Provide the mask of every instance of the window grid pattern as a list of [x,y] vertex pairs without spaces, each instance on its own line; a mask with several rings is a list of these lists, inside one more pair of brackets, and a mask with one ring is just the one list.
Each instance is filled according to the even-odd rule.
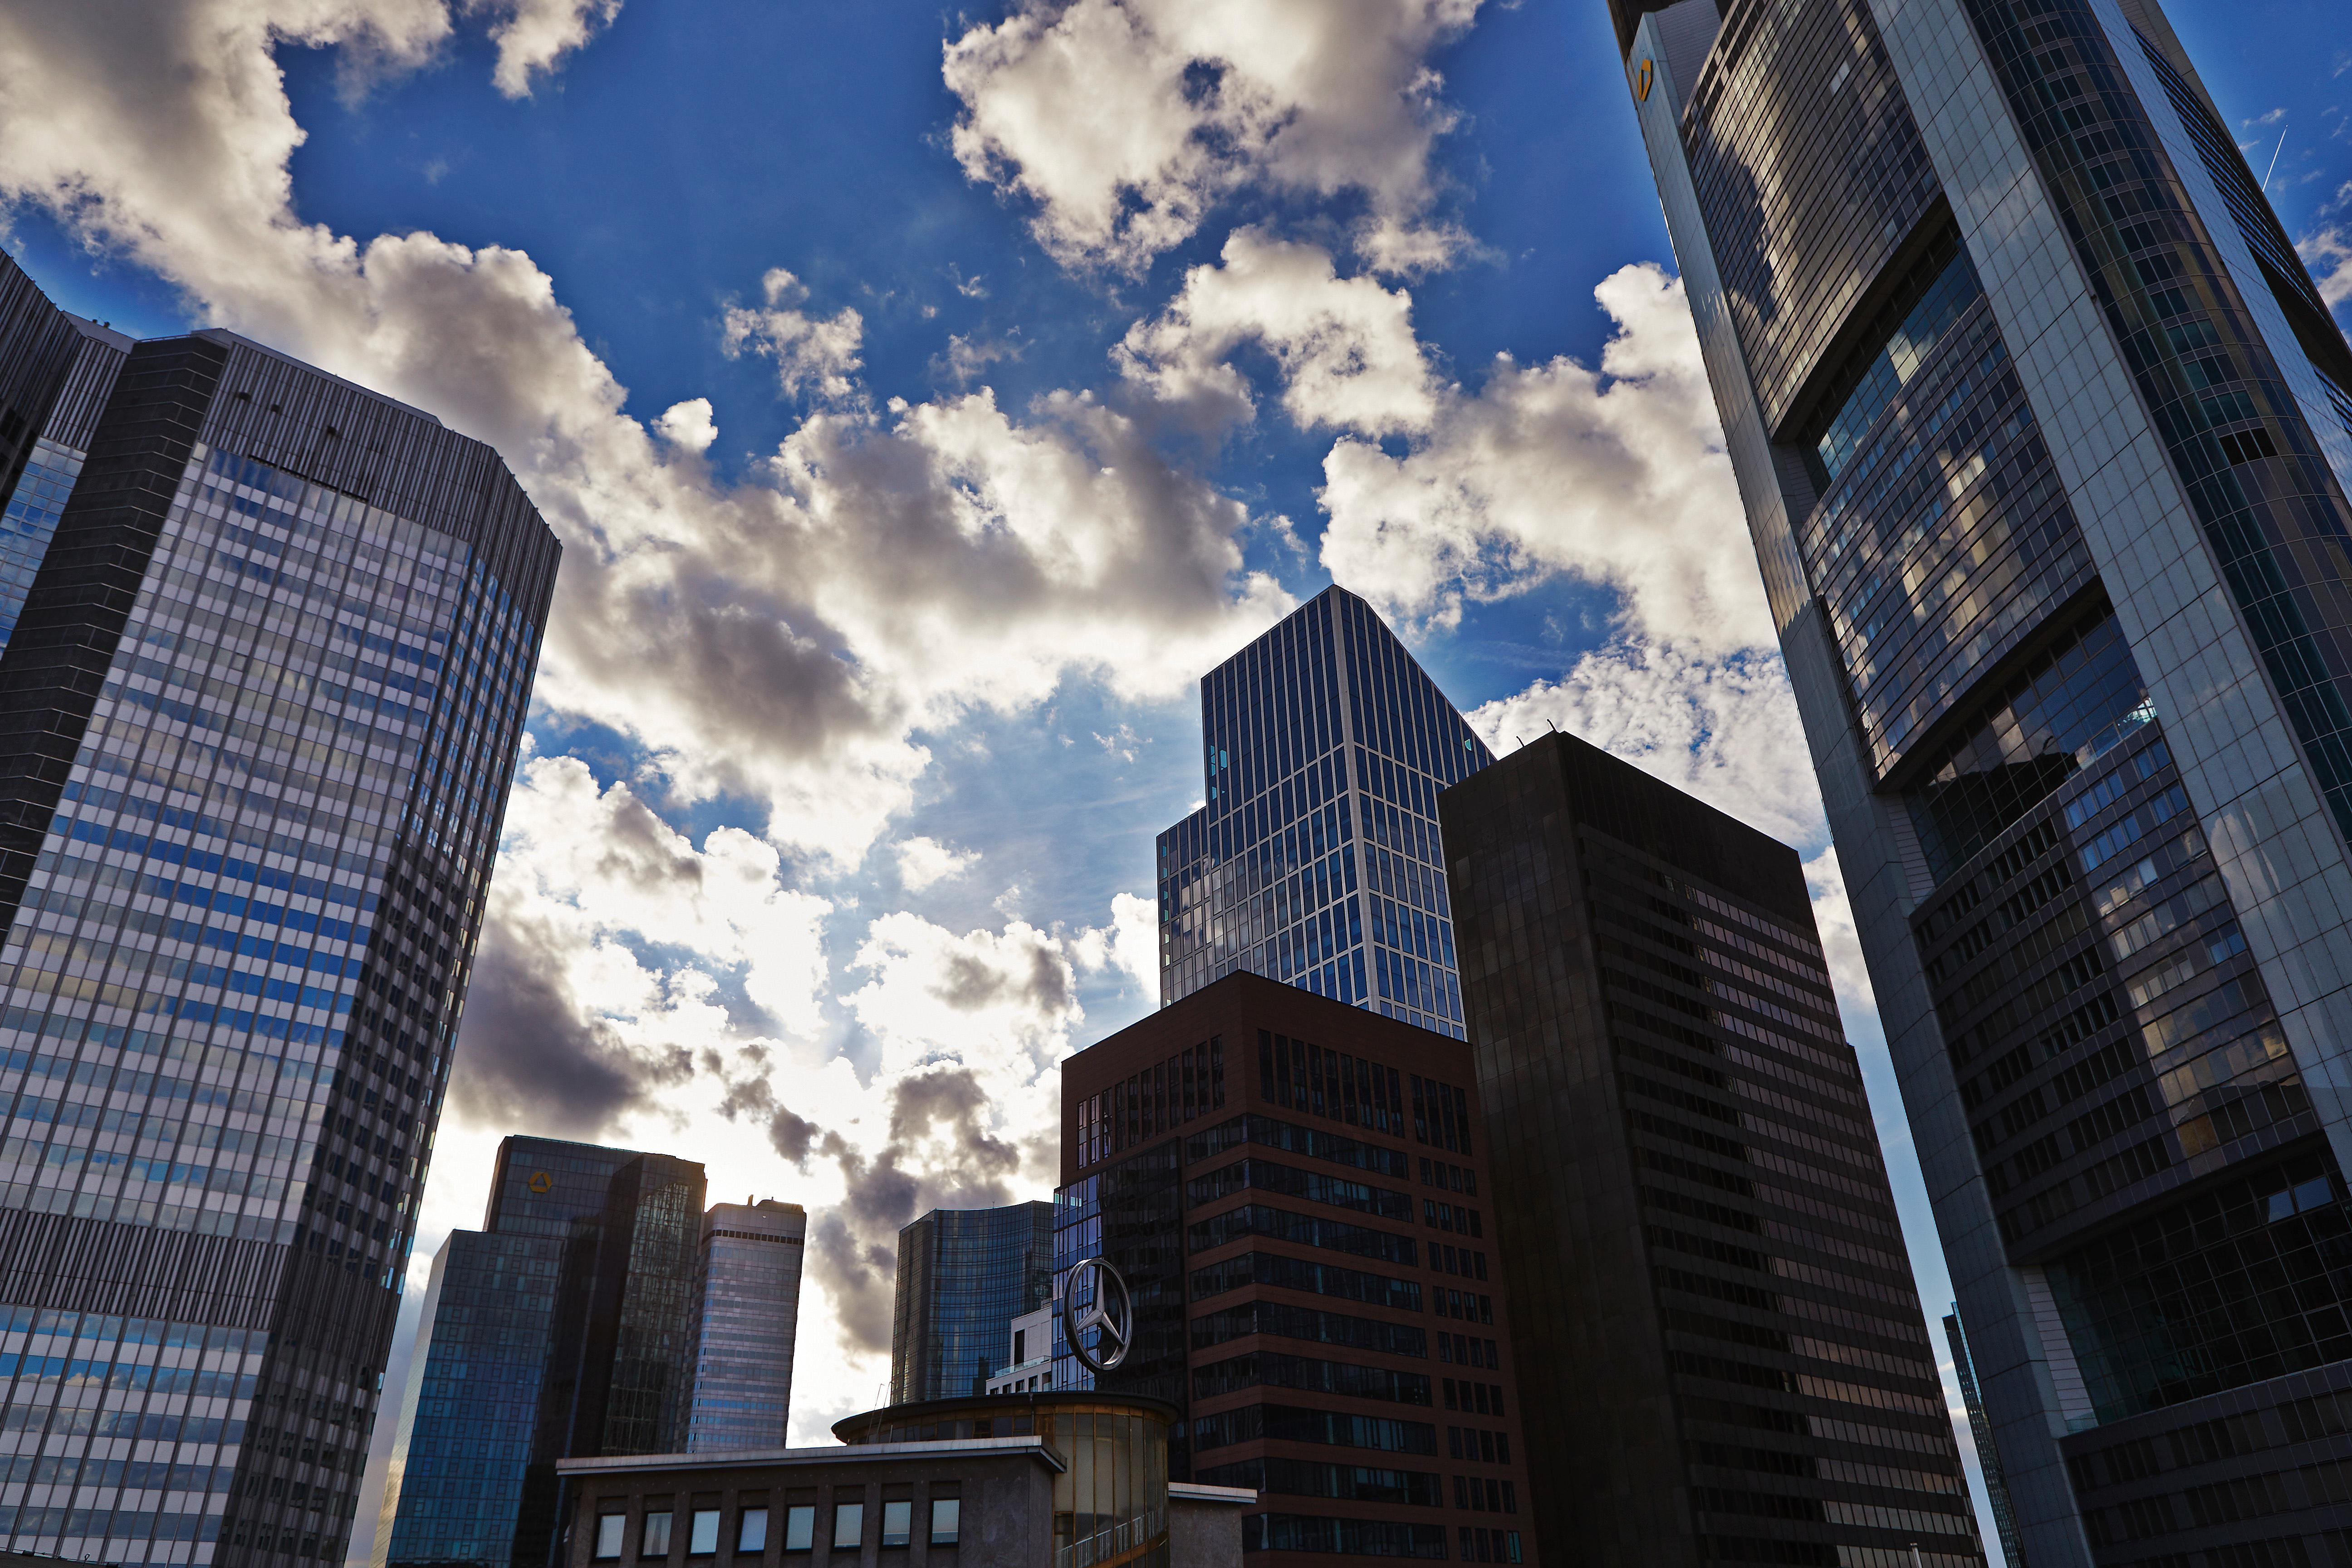
[[1950,233],[1928,257],[1923,295],[1877,342],[1865,342],[1870,364],[1818,442],[1825,496],[1798,532],[1810,576],[1821,595],[1877,771],[1884,777],[1948,710],[1949,704],[2094,577],[2088,552],[1972,267]]
[[389,1521],[388,1563],[508,1563],[512,1556],[552,1328],[562,1259],[562,1242],[544,1237],[455,1231],[437,1258],[417,1333],[423,1359],[404,1404],[386,1491],[396,1509]]
[[1238,969],[1256,973],[1459,1038],[1465,1031],[1435,808],[1436,793],[1492,760],[1491,754],[1369,605],[1334,587],[1202,679],[1205,805],[1160,836],[1159,880],[1163,1005]]
[[1038,1309],[1049,1297],[1055,1250],[1055,1205],[1034,1202],[982,1209],[930,1211],[899,1232],[891,1392],[893,1404],[980,1394],[1006,1363],[1010,1321]]
[[2310,1106],[2158,728],[2148,725],[1995,845],[1966,879],[1950,886],[1916,921],[1926,972],[2000,1231],[2015,1257],[2048,1256],[2076,1235],[2188,1181],[2315,1131]]
[[0,516],[0,649],[5,649],[24,605],[26,595],[56,530],[68,495],[80,472],[85,453],[44,437],[37,440],[16,488]]
[[705,1217],[699,1286],[701,1307],[688,1442],[689,1453],[784,1447],[804,1248],[805,1214],[796,1206],[772,1204],[752,1207],[716,1205]]
[[2352,835],[2352,506],[2347,504],[2090,7],[2080,0],[1968,0],[1966,9],[2095,289],[2149,413],[2341,832]]
[[1754,381],[1767,431],[1778,431],[1839,327],[1938,195],[1934,174],[1868,7],[1858,0],[1810,0],[1791,5],[1752,1],[1730,6],[1683,120],[1688,161],[1731,316]]

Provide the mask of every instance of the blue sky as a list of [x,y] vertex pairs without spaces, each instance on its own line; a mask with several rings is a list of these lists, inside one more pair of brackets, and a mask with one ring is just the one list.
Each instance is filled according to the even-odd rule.
[[[1441,683],[1499,746],[1552,721],[1584,733],[1795,843],[1811,863],[1931,1310],[1947,1293],[1686,322],[1600,0],[1118,0],[964,9],[777,0],[158,0],[151,5],[0,12],[0,188],[12,250],[60,303],[141,335],[224,323],[394,394],[499,446],[566,542],[565,571],[414,1273],[453,1226],[476,1224],[496,1138],[529,1130],[698,1154],[718,1196],[750,1191],[807,1203],[815,1232],[794,1423],[803,1437],[874,1397],[894,1227],[921,1206],[1040,1194],[1052,1184],[1055,1061],[1150,1006],[1151,836],[1199,796],[1192,676],[1335,576],[1389,612]],[[2352,31],[2320,0],[2178,5],[2173,19],[2254,163],[2336,300],[2352,289]]]

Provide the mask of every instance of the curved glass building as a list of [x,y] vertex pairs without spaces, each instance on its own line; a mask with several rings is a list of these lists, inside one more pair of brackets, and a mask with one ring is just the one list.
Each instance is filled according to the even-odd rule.
[[[2341,1563],[2352,1521],[2352,1256],[2344,1184],[2352,987],[2352,356],[2156,0],[1612,0],[1612,17],[1931,1193],[2021,1556],[2036,1565]],[[1745,1482],[1759,1517],[1809,1488],[1759,1470]]]

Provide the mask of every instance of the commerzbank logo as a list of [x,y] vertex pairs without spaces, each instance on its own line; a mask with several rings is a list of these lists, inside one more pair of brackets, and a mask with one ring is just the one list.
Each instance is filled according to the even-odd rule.
[[1645,102],[1650,94],[1654,81],[1654,70],[1653,59],[1645,57],[1639,64],[1635,75],[1634,89],[1637,100]]
[[551,1191],[554,1184],[551,1174],[543,1170],[533,1173],[527,1184],[528,1190],[534,1194],[542,1195]]

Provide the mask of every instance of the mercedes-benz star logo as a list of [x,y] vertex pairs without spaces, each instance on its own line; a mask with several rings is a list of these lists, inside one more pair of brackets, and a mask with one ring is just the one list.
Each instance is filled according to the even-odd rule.
[[[1065,1283],[1063,1303],[1066,1339],[1076,1359],[1088,1370],[1099,1376],[1120,1365],[1129,1350],[1133,1333],[1133,1310],[1129,1287],[1115,1267],[1100,1257],[1076,1263]],[[1081,1275],[1089,1273],[1094,1283],[1090,1300],[1072,1316],[1071,1306]],[[1089,1348],[1083,1334],[1088,1328],[1098,1331],[1095,1344]]]

